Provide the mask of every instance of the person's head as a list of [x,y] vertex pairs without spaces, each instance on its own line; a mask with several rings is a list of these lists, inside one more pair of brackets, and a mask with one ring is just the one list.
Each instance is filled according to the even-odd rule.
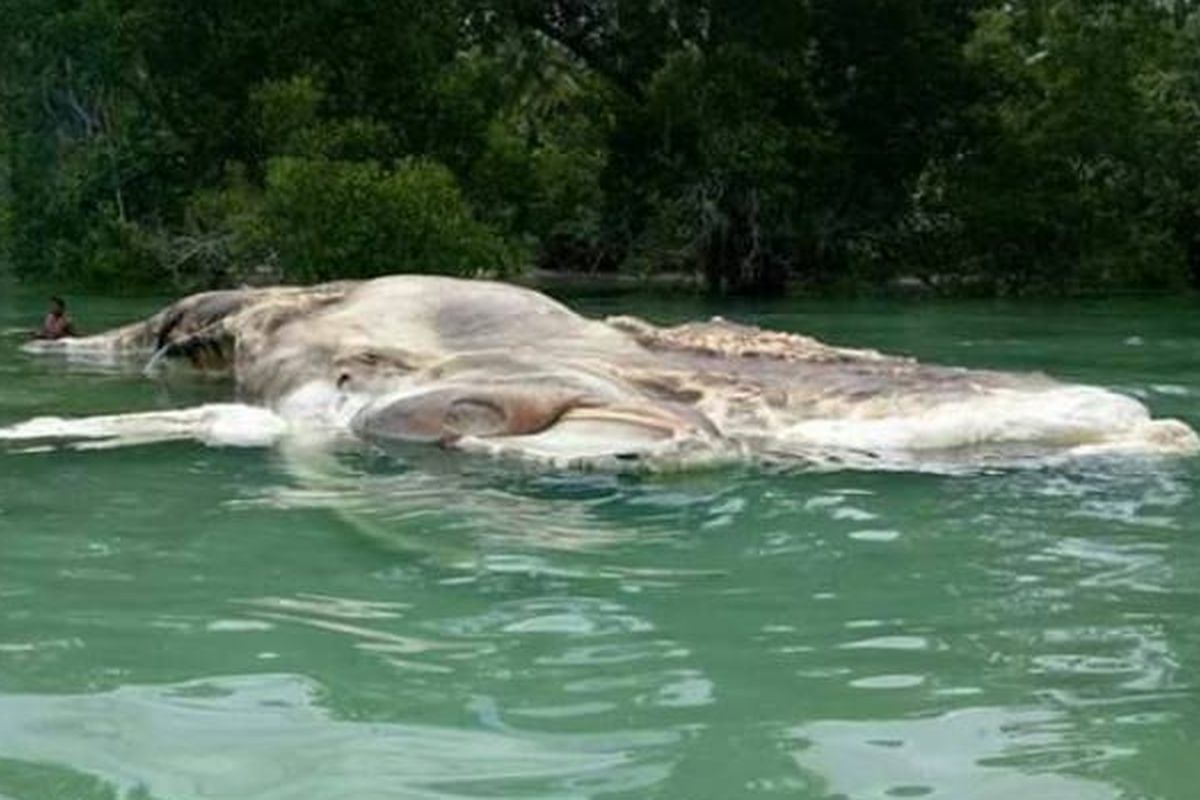
[[50,305],[50,313],[57,315],[62,315],[66,309],[66,303],[60,296],[52,296],[49,301]]

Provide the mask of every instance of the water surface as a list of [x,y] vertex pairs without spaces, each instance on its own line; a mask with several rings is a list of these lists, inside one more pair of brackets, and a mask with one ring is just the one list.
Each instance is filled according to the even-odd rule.
[[[212,449],[186,442],[114,450],[0,449],[0,799],[86,798],[680,798],[944,798],[948,800],[1194,798],[1200,782],[1200,460],[1126,459],[956,477],[727,469],[653,478],[549,472],[420,449],[398,453]],[[1044,306],[790,303],[722,307],[728,317],[953,364],[1043,371],[1139,395],[1160,415],[1200,424],[1200,317],[1185,304],[1127,302]],[[228,386],[205,380],[146,381],[136,369],[28,358],[12,332],[0,335],[0,425],[42,414],[81,414],[185,406],[227,396]],[[640,313],[665,322],[714,312],[698,303],[591,299],[582,306],[594,313]],[[152,311],[156,301],[72,298],[77,318],[93,330]],[[0,332],[36,322],[40,298],[0,293]]]

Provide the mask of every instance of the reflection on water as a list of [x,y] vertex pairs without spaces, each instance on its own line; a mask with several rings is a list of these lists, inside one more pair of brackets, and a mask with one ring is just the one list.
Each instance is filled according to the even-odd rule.
[[678,539],[693,527],[710,531],[733,523],[746,504],[731,470],[677,478],[678,491],[667,478],[647,481],[622,475],[545,472],[525,465],[500,465],[458,454],[413,452],[413,459],[405,461],[356,450],[338,455],[325,450],[283,447],[278,464],[291,476],[289,483],[264,487],[258,495],[237,500],[233,508],[322,509],[336,513],[376,546],[428,555],[458,569],[480,567],[495,571],[551,571],[566,575],[628,577],[640,572],[647,580],[720,575],[724,570],[622,567],[599,562],[591,569],[554,560],[554,552],[604,552],[625,543],[647,544]]
[[127,686],[108,693],[80,696],[23,695],[0,697],[0,759],[37,764],[53,764],[90,776],[133,798],[437,798],[493,796],[497,791],[513,791],[524,797],[559,797],[586,792],[639,789],[660,780],[666,766],[652,757],[671,743],[672,736],[619,732],[595,736],[558,737],[459,730],[429,726],[333,720],[316,701],[322,690],[314,682],[297,676],[264,674],[250,677],[211,678],[191,683],[155,687]]
[[1114,800],[1122,795],[1118,789],[1096,781],[1058,774],[1058,770],[1081,767],[1081,762],[1131,754],[1116,752],[1079,753],[1071,740],[1071,726],[1062,715],[1019,709],[972,708],[927,719],[816,722],[793,731],[801,746],[796,755],[797,764],[810,773],[823,794],[867,800],[892,800],[896,798],[971,798],[975,800],[1011,800],[1015,798],[1068,798],[1072,800]]
[[[354,447],[331,455],[294,447],[236,452],[171,441],[134,450],[52,451],[0,458],[0,799],[139,798],[599,797],[698,800],[767,796],[820,800],[873,798],[1193,800],[1200,773],[1193,751],[1200,724],[1200,548],[1197,462],[1123,459],[949,477],[728,469],[655,478],[551,472],[422,450],[382,454]],[[838,341],[912,351],[931,360],[961,360],[965,338],[977,366],[1081,366],[1067,377],[1137,389],[1164,415],[1189,416],[1200,373],[1190,361],[1200,335],[1108,324],[1063,336],[1041,316],[927,316],[907,321],[850,311],[840,317],[779,315],[771,321]],[[0,348],[0,425],[33,415],[192,405],[210,389],[175,384],[151,390],[137,374],[33,363]],[[1129,332],[1140,337],[1139,360],[1116,366],[1104,358]]]
[[[132,796],[172,798],[307,797],[480,797],[516,790],[524,798],[640,790],[663,781],[670,771],[670,749],[681,740],[675,734],[616,731],[600,735],[545,736],[513,730],[471,732],[431,726],[334,720],[318,703],[322,689],[311,680],[287,674],[220,677],[182,684],[152,687],[130,686],[102,694],[78,696],[27,695],[0,697],[0,760],[60,765]],[[790,789],[805,786],[817,795],[860,798],[937,797],[995,800],[1017,797],[1104,800],[1120,796],[1117,790],[1098,781],[1064,775],[1058,771],[1131,753],[1082,746],[1065,715],[1026,709],[970,708],[929,718],[908,720],[822,721],[780,732],[780,739],[795,741],[797,773],[776,783]],[[531,707],[518,716],[536,718],[547,714]],[[681,696],[706,689],[680,684]]]
[[[216,455],[176,443],[143,463],[96,452],[71,502],[33,487],[71,454],[34,455],[30,474],[6,474],[4,510],[34,524],[19,531],[0,519],[7,555],[0,565],[0,686],[0,796],[26,781],[88,781],[153,797],[269,797],[614,796],[727,797],[747,793],[800,797],[1115,798],[1124,796],[1114,775],[1145,768],[1146,743],[1191,722],[1192,605],[1197,559],[1186,521],[1196,508],[1189,472],[1146,463],[949,478],[844,475],[798,476],[728,471],[671,480],[517,472],[471,461],[416,464],[355,451],[317,459],[301,453]],[[111,490],[131,483],[148,489],[133,496]],[[187,500],[171,492],[187,476]]]

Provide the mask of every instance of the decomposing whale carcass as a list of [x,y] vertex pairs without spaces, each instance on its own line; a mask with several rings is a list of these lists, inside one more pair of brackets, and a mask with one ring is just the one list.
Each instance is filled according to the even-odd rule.
[[[249,288],[192,295],[147,319],[97,336],[28,345],[35,350],[145,352],[150,372],[172,362],[233,374],[239,405],[78,420],[41,419],[0,430],[0,439],[60,436],[170,438],[184,435],[257,444],[291,432],[319,432],[380,442],[418,442],[570,465],[686,465],[705,461],[778,459],[858,466],[917,468],[936,463],[982,463],[1034,454],[1123,450],[1188,454],[1200,449],[1196,434],[1179,420],[1153,420],[1141,402],[1100,388],[1060,383],[1043,376],[941,367],[871,351],[834,347],[800,335],[769,331],[719,320],[663,328],[632,317],[588,320],[536,291],[501,283],[428,276],[394,276],[308,287]],[[221,435],[222,426],[240,431],[239,436]]]

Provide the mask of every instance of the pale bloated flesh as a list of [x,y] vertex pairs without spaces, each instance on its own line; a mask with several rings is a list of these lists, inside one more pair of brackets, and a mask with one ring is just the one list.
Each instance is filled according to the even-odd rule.
[[1059,383],[1044,376],[937,367],[873,351],[834,347],[807,337],[714,320],[666,329],[632,317],[588,320],[538,292],[501,283],[423,276],[395,276],[363,282],[214,292],[185,298],[145,321],[91,337],[36,348],[153,353],[155,366],[169,360],[233,373],[240,400],[275,410],[288,419],[347,431],[375,441],[413,441],[568,464],[649,463],[682,465],[709,460],[772,458],[866,466],[918,467],[939,460],[985,460],[1003,453],[1083,450],[1188,453],[1200,448],[1195,432],[1177,420],[1154,421],[1140,402],[1102,389]]

